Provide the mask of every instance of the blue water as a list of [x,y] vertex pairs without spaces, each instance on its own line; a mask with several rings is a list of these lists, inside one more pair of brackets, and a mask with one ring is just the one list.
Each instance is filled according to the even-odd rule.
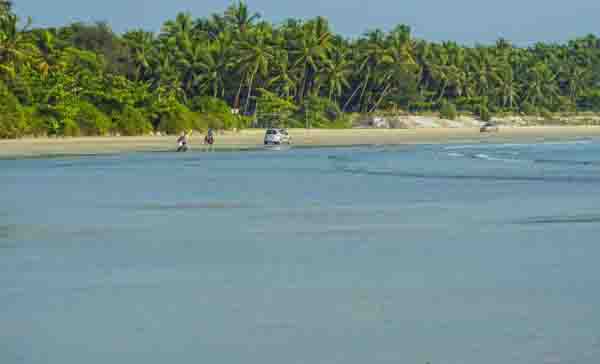
[[210,153],[155,153],[97,157],[0,161],[0,363],[88,364],[123,363],[254,363],[259,364],[304,363],[487,363],[564,363],[595,364],[600,362],[600,142],[592,139],[558,143],[443,145]]

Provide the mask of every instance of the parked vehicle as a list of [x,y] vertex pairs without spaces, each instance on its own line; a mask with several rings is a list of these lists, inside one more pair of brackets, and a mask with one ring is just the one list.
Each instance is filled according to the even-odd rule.
[[286,129],[281,129],[271,128],[266,130],[264,141],[264,145],[270,145],[291,144],[291,137]]
[[481,132],[498,132],[499,130],[499,128],[497,124],[491,122],[487,122],[481,126],[480,131]]

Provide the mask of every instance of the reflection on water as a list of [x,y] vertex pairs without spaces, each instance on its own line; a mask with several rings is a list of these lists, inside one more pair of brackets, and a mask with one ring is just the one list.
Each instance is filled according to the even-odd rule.
[[162,363],[171,361],[225,363],[491,363],[595,363],[599,362],[600,288],[597,269],[600,229],[600,144],[593,140],[556,143],[435,145],[353,148],[297,149],[217,153],[140,153],[106,157],[0,160],[0,363]]

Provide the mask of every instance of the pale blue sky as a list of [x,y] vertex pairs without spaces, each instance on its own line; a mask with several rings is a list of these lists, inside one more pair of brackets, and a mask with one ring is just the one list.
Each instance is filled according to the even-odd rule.
[[[432,40],[455,40],[462,43],[491,42],[501,36],[520,44],[527,44],[533,41],[563,41],[591,33],[600,35],[600,0],[500,0],[496,1],[476,0],[336,0],[248,0],[249,8],[262,14],[264,19],[276,23],[286,18],[304,18],[322,15],[330,20],[335,31],[346,36],[357,36],[367,30],[378,27],[386,30],[400,23],[409,24],[417,37]],[[118,32],[134,28],[141,28],[157,31],[165,20],[172,18],[180,11],[190,11],[194,17],[206,16],[216,12],[221,12],[231,3],[227,0],[15,0],[17,13],[21,16],[31,16],[36,26],[54,26],[76,21],[88,21],[105,20]]]

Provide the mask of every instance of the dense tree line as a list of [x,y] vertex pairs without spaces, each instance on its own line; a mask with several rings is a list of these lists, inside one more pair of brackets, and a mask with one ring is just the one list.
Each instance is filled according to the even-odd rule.
[[24,135],[101,135],[111,133],[134,135],[157,131],[172,133],[185,129],[233,128],[280,123],[288,126],[347,127],[349,112],[365,113],[388,110],[402,110],[411,112],[449,110],[469,111],[482,116],[500,112],[537,113],[567,111],[600,111],[600,39],[592,35],[563,44],[536,44],[526,48],[514,46],[502,38],[493,45],[468,47],[451,42],[435,43],[413,38],[409,27],[401,25],[388,32],[372,30],[357,39],[348,39],[333,33],[326,19],[319,17],[305,21],[290,19],[276,26],[262,20],[242,2],[232,4],[224,13],[198,19],[184,13],[165,23],[159,34],[136,29],[117,36],[105,23],[87,24],[78,23],[59,28],[32,29],[29,22],[19,21],[8,1],[0,0],[0,137],[16,137]]

